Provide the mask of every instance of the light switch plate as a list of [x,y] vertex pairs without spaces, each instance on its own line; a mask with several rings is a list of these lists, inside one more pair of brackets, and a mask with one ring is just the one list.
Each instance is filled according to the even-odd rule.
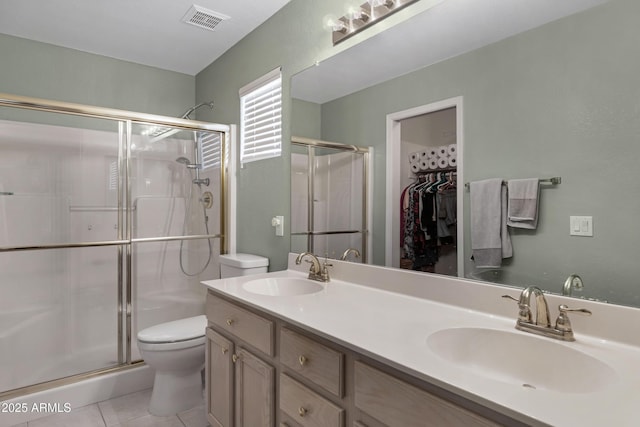
[[570,216],[570,235],[579,236],[593,236],[593,216]]
[[275,232],[276,236],[283,236],[284,234],[284,216],[276,216],[272,218],[272,226],[275,227]]

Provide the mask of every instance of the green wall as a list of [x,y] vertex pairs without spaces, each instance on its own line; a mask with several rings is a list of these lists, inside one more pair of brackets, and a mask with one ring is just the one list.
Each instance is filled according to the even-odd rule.
[[33,97],[170,116],[180,115],[195,102],[195,77],[184,74],[164,70],[48,44],[0,34],[0,92]]

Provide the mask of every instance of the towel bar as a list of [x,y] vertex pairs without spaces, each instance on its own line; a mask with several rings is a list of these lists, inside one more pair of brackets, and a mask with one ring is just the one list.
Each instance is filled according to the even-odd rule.
[[[561,177],[552,177],[550,178],[540,179],[539,182],[542,183],[548,183],[554,185],[562,184],[561,183]],[[468,191],[470,188],[470,183],[465,183],[465,187]],[[508,181],[503,181],[503,185],[507,185]]]

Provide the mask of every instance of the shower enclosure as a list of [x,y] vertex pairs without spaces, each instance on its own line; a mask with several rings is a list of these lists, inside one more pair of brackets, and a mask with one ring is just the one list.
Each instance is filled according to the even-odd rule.
[[140,358],[135,339],[138,330],[158,323],[204,313],[205,290],[198,282],[219,277],[218,256],[225,248],[225,154],[230,138],[230,126],[0,94],[0,311],[0,400],[136,365]]
[[[299,137],[292,137],[291,160],[291,247],[293,252],[302,252],[307,251],[332,258],[338,258],[349,248],[357,249],[361,255],[359,261],[364,263],[368,262],[369,254],[368,228],[370,211],[368,207],[369,194],[369,148]],[[353,255],[348,258],[353,261]]]

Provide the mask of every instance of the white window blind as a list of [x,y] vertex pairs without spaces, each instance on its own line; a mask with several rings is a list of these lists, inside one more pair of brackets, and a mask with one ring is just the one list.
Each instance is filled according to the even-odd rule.
[[219,168],[221,164],[221,158],[222,148],[221,143],[222,139],[220,133],[198,132],[198,147],[200,151],[199,155],[202,170],[206,170],[212,168]]
[[280,67],[257,80],[240,89],[241,119],[241,151],[240,160],[242,164],[257,160],[280,156],[281,152],[282,92],[282,81]]

